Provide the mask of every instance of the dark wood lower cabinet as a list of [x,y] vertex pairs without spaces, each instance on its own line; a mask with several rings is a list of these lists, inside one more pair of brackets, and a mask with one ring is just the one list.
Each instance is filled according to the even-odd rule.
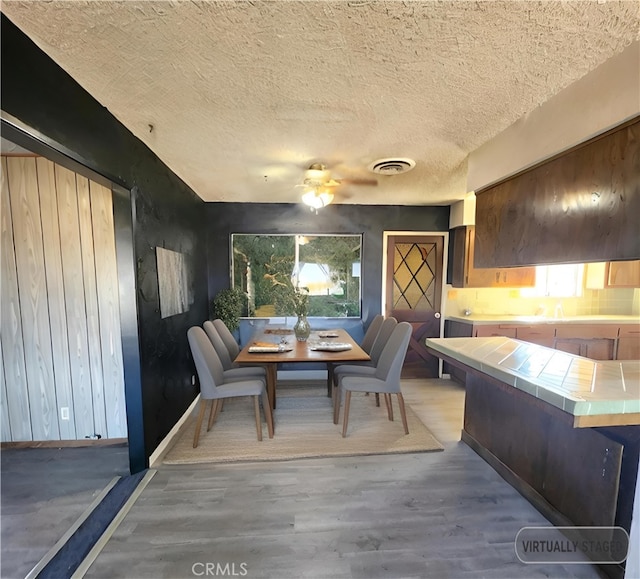
[[[597,428],[573,428],[573,416],[549,404],[462,364],[458,364],[466,373],[466,390],[464,424],[462,439],[490,464],[553,523],[562,526],[622,526],[629,533],[640,445],[640,426]],[[604,565],[603,569],[612,577],[623,577],[624,567],[620,565]]]
[[518,326],[516,329],[516,338],[528,342],[548,347],[553,347],[555,338],[555,326],[549,325],[541,325],[527,326]]
[[576,355],[589,358],[593,360],[614,360],[614,352],[615,340],[611,339],[587,339],[565,338],[560,338],[555,340],[554,347],[559,350],[567,352]]
[[[445,326],[444,337],[472,337],[472,325],[470,324],[453,320],[445,320]],[[461,384],[465,384],[466,373],[458,367],[445,361],[443,363],[443,374],[449,374],[452,379]]]
[[616,359],[621,360],[636,360],[640,359],[640,339],[636,337],[622,337],[618,339]]
[[621,360],[640,359],[640,325],[634,324],[631,324],[620,327],[618,335],[616,359]]

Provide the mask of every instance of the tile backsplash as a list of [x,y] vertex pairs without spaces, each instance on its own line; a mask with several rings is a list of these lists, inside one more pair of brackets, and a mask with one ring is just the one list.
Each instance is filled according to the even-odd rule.
[[584,296],[567,298],[533,297],[522,297],[519,289],[497,288],[461,289],[446,285],[444,289],[445,293],[445,315],[462,315],[467,308],[474,314],[520,315],[525,316],[539,315],[542,310],[546,316],[553,317],[558,310],[558,315],[569,316],[592,315],[640,315],[640,288],[618,288],[594,290],[584,289]]

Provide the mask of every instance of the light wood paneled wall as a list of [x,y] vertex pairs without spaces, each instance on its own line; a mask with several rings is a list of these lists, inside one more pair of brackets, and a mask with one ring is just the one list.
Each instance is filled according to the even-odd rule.
[[112,197],[111,190],[95,182],[90,181],[91,214],[95,247],[100,249],[99,253],[114,257],[107,262],[96,267],[97,300],[99,320],[99,342],[101,350],[105,411],[107,432],[126,433],[126,412],[123,381],[123,361],[119,309],[119,290],[115,258],[116,252],[115,242]]
[[[57,403],[59,407],[73,408],[73,395],[67,338],[67,325],[65,307],[58,211],[54,164],[42,158],[36,158],[36,165],[40,199],[47,285],[52,348],[54,359],[54,373]],[[61,439],[76,439],[75,423],[70,420],[59,421]]]
[[6,160],[2,157],[2,243],[1,248],[2,258],[1,291],[0,296],[1,312],[0,340],[2,344],[2,367],[5,385],[2,393],[4,406],[6,401],[7,413],[11,418],[7,429],[3,427],[2,434],[9,430],[11,434],[10,440],[32,440],[26,374],[24,348],[22,336],[22,320],[18,290],[17,273],[10,200]]
[[121,438],[127,436],[118,298],[118,289],[111,190],[43,158],[29,157],[2,157],[1,255],[2,259],[2,370],[0,383],[2,399],[2,441],[57,440],[83,439],[98,434],[103,438]]

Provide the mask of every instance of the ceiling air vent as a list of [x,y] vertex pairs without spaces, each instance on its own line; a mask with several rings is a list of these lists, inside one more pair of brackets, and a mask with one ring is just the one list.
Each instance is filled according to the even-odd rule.
[[382,175],[395,175],[409,171],[415,167],[415,161],[407,158],[387,158],[378,160],[369,165],[368,168],[371,172]]

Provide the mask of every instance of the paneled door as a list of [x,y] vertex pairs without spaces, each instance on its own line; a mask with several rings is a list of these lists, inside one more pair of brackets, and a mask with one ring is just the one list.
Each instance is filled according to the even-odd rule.
[[416,377],[437,378],[439,365],[438,358],[428,353],[424,341],[427,337],[439,337],[441,324],[440,306],[441,302],[443,277],[443,256],[444,240],[442,236],[416,235],[390,235],[387,239],[386,291],[385,300],[385,315],[394,317],[401,321],[407,321],[414,327],[402,373],[403,377]]

